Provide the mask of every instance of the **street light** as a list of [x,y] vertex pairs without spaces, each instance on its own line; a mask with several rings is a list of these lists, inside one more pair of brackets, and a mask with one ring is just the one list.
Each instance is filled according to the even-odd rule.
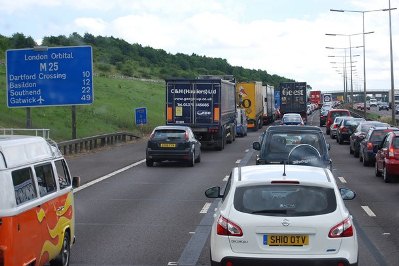
[[[362,33],[348,34],[325,34],[328,36],[345,36],[349,37],[349,44],[350,54],[350,58],[352,57],[351,37],[353,36],[362,34],[364,38],[365,33],[366,34],[369,34],[374,33],[373,31],[369,32],[365,32],[363,31]],[[353,108],[353,87],[352,74],[352,70],[351,72],[351,105]],[[352,69],[352,63],[351,65],[351,71]],[[364,106],[366,106],[366,103],[364,103]],[[366,94],[364,96],[366,99]],[[364,100],[365,102],[367,101],[365,100]],[[364,49],[364,44],[363,47]]]
[[[327,49],[344,49],[345,56],[327,56],[330,57],[344,57],[344,69],[345,75],[343,76],[344,82],[344,102],[347,102],[347,79],[346,72],[347,74],[346,67],[346,57],[347,57],[346,53],[346,49],[348,49],[351,47],[324,47]],[[362,46],[354,46],[350,48],[360,48],[364,46]],[[359,55],[352,55],[352,57],[361,56]]]
[[[330,9],[330,11],[337,12],[347,12],[358,13],[362,13],[363,35],[363,63],[364,85],[364,106],[366,106],[366,77],[365,56],[365,25],[364,20],[365,22],[364,15],[366,13],[382,11],[389,11],[389,19],[390,37],[390,41],[391,69],[391,92],[393,96],[394,94],[394,86],[393,71],[392,50],[392,42],[391,21],[391,10],[395,10],[397,8],[391,8],[390,1],[390,0],[389,1],[389,8],[387,9],[365,10],[352,10],[334,9]],[[394,125],[395,119],[394,102],[392,105],[392,121]],[[366,118],[366,108],[364,108],[364,115]]]

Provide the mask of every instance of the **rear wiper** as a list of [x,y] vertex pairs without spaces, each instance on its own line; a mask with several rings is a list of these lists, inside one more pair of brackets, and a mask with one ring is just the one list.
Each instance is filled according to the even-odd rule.
[[263,210],[260,210],[251,212],[251,214],[270,214],[268,213],[273,214],[287,214],[287,210],[281,209],[282,210],[274,209],[267,209]]

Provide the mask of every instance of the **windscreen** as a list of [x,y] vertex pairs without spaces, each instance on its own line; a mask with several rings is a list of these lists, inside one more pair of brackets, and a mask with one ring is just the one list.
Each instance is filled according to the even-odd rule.
[[175,130],[170,129],[166,130],[157,130],[155,131],[153,136],[153,140],[167,140],[165,139],[174,140],[184,140],[186,135],[184,130]]
[[234,205],[235,209],[241,212],[269,216],[306,216],[319,215],[333,212],[337,208],[335,194],[333,189],[313,186],[291,185],[264,185],[262,186],[252,186],[238,187],[235,192],[234,199]]

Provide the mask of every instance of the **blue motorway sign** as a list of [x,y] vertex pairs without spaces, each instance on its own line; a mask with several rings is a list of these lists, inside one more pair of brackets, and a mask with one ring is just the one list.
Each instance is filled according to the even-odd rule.
[[6,51],[7,106],[9,107],[30,107],[53,106],[92,104],[93,99],[92,46],[77,46],[75,47],[41,47],[30,49],[15,49]]
[[146,107],[135,108],[135,124],[138,125],[142,125],[147,124],[147,111]]

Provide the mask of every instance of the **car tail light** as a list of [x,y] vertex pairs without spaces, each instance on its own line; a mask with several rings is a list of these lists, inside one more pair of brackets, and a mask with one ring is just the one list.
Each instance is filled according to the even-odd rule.
[[331,228],[328,235],[329,238],[335,238],[348,237],[352,237],[354,232],[353,225],[350,217],[348,217],[348,218]]
[[344,127],[341,127],[341,132],[348,132],[348,128]]
[[395,147],[390,147],[388,151],[388,159],[398,159],[399,161],[399,150],[394,148]]
[[368,142],[367,143],[367,150],[373,150],[374,145],[372,144],[374,143]]
[[188,141],[189,140],[189,136],[188,132],[185,132],[185,141]]
[[243,233],[240,227],[236,224],[222,216],[219,216],[219,218],[217,222],[217,233],[218,235],[233,236],[241,236],[244,234]]
[[337,124],[333,124],[333,127],[334,129],[338,127],[338,125]]

